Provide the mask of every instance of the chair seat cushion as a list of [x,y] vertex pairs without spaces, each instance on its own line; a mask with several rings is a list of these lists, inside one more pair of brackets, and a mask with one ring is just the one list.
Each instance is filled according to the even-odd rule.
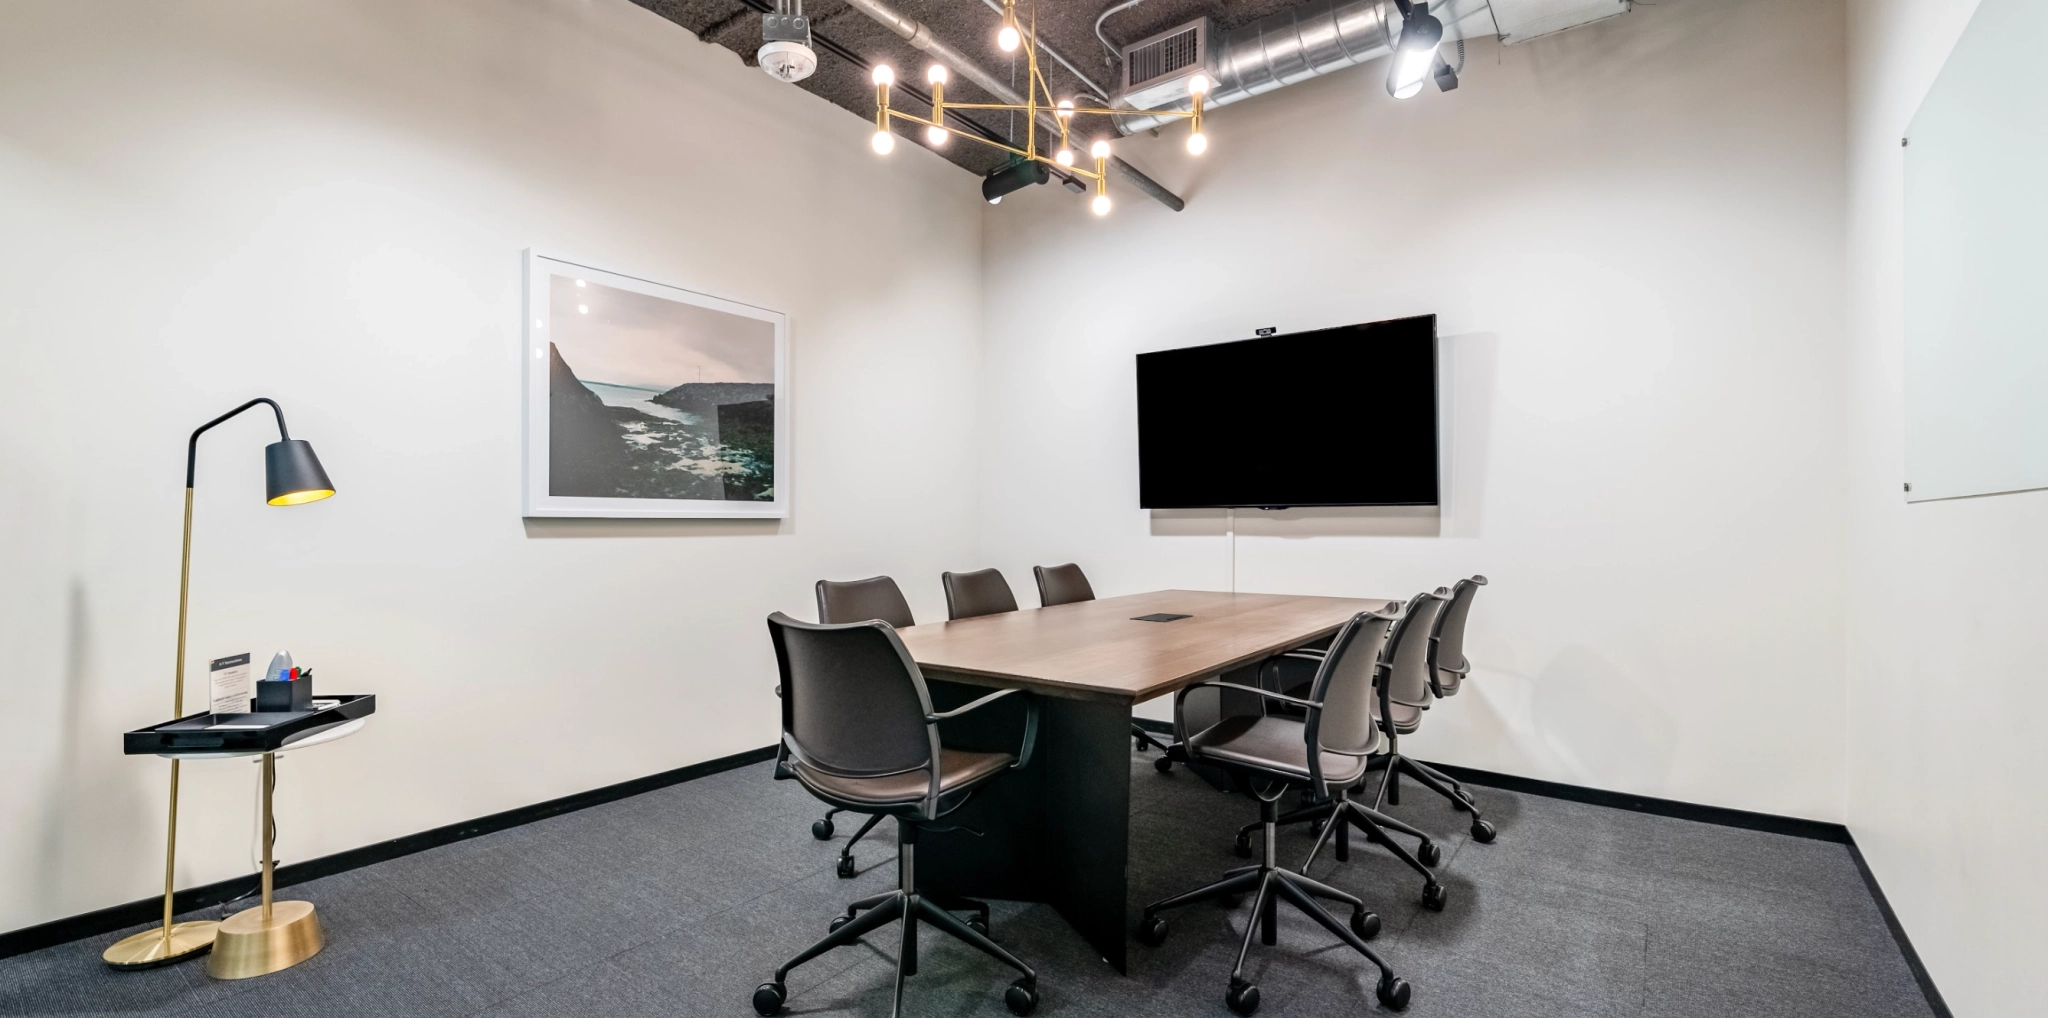
[[[1396,732],[1403,734],[1411,733],[1419,728],[1423,707],[1405,704],[1398,702],[1391,702],[1391,717]],[[1378,700],[1373,700],[1373,715],[1376,720],[1382,717]]]
[[[1292,718],[1249,716],[1232,716],[1188,738],[1188,750],[1195,759],[1209,762],[1240,765],[1301,780],[1309,780],[1304,722]],[[1348,785],[1356,781],[1366,770],[1366,758],[1325,752],[1320,755],[1324,781],[1332,784]]]
[[[791,759],[791,768],[805,785],[830,798],[876,806],[891,806],[913,804],[923,799],[929,790],[929,773],[922,769],[880,777],[848,777],[825,772]],[[1009,767],[1017,759],[1011,753],[979,752],[942,748],[940,757],[941,801],[967,790]]]

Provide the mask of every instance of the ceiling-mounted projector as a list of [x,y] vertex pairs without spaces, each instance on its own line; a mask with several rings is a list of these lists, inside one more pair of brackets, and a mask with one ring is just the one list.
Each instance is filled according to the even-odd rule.
[[778,11],[763,15],[763,44],[756,53],[757,63],[765,72],[781,81],[793,83],[809,77],[817,67],[817,55],[810,45],[810,26],[799,5],[794,11],[783,9],[784,4],[778,4]]

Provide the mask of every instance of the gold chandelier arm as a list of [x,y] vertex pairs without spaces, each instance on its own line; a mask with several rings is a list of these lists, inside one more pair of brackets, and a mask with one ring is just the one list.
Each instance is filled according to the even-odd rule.
[[[1093,172],[1079,166],[1064,166],[1045,156],[1034,153],[993,140],[955,130],[920,116],[891,108],[883,111],[890,120],[902,120],[928,127],[938,127],[951,135],[999,149],[1012,154],[1056,167],[1061,173],[1098,181],[1102,178],[1107,160],[1098,160],[1098,170]],[[949,104],[952,109],[966,104]]]

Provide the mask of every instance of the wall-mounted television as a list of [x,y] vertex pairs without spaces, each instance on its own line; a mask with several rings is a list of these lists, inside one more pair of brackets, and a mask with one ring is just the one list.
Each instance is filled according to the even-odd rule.
[[1431,315],[1137,355],[1137,392],[1141,506],[1147,508],[1280,508],[1317,506],[1432,505],[1440,503],[1435,318]]

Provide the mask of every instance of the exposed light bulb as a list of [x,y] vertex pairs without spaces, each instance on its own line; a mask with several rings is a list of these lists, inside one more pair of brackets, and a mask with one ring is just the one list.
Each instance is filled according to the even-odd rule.
[[944,84],[948,79],[948,71],[943,65],[933,64],[927,69],[927,82],[934,84]]
[[1058,101],[1054,112],[1057,117],[1063,120],[1073,116],[1075,109],[1073,101],[1069,99],[1063,99]]
[[1111,200],[1107,194],[1097,194],[1092,201],[1091,208],[1094,214],[1098,216],[1106,216],[1111,208]]
[[1096,140],[1091,147],[1090,153],[1093,158],[1099,159],[1108,157],[1110,153],[1110,148],[1107,140]]
[[872,69],[871,78],[875,85],[888,85],[894,82],[894,73],[892,68],[885,64],[878,64]]
[[1186,141],[1186,147],[1188,152],[1193,155],[1200,155],[1206,151],[1207,145],[1206,136],[1198,131],[1189,135]]
[[926,132],[927,142],[934,147],[943,146],[949,137],[949,133],[946,129],[936,126],[928,126]]
[[1005,52],[1014,52],[1020,44],[1021,35],[1018,29],[1014,26],[1006,24],[1000,29],[997,38],[998,47]]
[[1055,154],[1055,159],[1061,166],[1072,166],[1075,158],[1074,153],[1069,148],[1061,147]]
[[1199,95],[1207,93],[1211,86],[1211,80],[1204,74],[1197,73],[1188,80],[1188,88],[1191,94]]
[[581,288],[587,285],[585,280],[581,279],[575,279],[575,286]]
[[893,150],[894,144],[893,133],[878,130],[871,136],[871,147],[878,155],[887,155]]
[[992,205],[999,205],[1002,201],[1002,196],[999,195],[989,199],[988,203]]

